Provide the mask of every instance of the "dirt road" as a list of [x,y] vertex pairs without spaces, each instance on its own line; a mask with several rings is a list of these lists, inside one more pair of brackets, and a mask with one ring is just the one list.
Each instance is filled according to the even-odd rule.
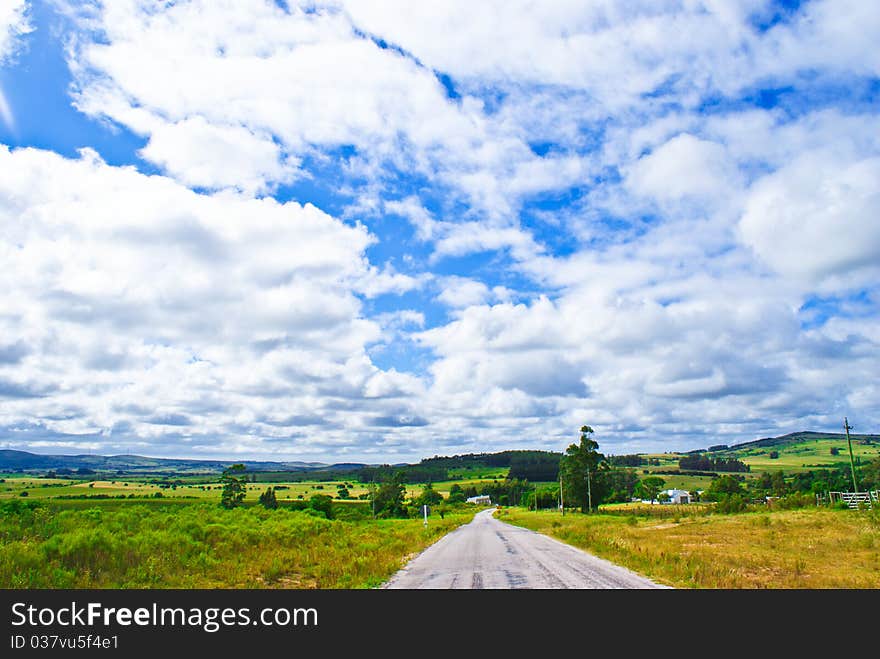
[[492,509],[477,513],[473,521],[448,534],[415,558],[385,584],[385,588],[408,589],[509,589],[521,588],[542,589],[596,589],[607,588],[628,589],[657,588],[661,586],[626,569],[541,534],[502,522],[492,517]]

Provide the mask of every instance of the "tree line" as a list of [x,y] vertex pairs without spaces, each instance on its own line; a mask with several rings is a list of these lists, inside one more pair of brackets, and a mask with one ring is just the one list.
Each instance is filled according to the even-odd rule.
[[700,454],[695,454],[682,457],[679,461],[679,468],[683,470],[700,471],[709,471],[743,473],[750,471],[750,467],[742,461],[735,458],[714,458]]

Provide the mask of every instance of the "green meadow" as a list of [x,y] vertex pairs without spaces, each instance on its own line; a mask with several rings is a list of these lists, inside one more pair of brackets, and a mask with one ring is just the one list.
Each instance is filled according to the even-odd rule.
[[[748,480],[756,478],[763,472],[771,473],[781,471],[790,476],[800,472],[841,467],[849,468],[850,462],[849,451],[846,441],[838,437],[832,438],[817,437],[800,439],[771,446],[747,446],[711,452],[707,455],[717,458],[736,458],[749,466],[750,472],[738,474]],[[665,482],[664,488],[675,488],[691,491],[707,489],[713,477],[680,471],[680,473],[657,473]],[[660,472],[679,471],[679,460],[688,454],[671,452],[658,454],[643,454],[646,461],[654,462],[637,468],[640,476]],[[880,456],[880,442],[857,439],[852,441],[853,460],[857,466],[866,464]]]
[[[178,483],[173,479],[174,484],[160,484],[137,479],[103,480],[75,480],[16,475],[5,475],[0,483],[0,501],[22,497],[32,500],[51,500],[60,504],[67,500],[128,499],[139,499],[159,498],[167,500],[184,501],[197,500],[219,502],[222,488],[217,480],[195,482],[183,480]],[[255,482],[247,484],[247,500],[254,501],[269,487],[273,488],[279,502],[305,500],[316,494],[326,495],[338,502],[353,502],[367,496],[369,490],[368,485],[354,480],[336,480],[332,481],[299,481]],[[446,496],[452,485],[456,483],[462,487],[479,486],[492,480],[488,471],[485,479],[478,474],[462,474],[463,477],[432,483],[432,488]],[[410,499],[422,492],[426,483],[405,484],[405,496]],[[340,486],[348,490],[348,498],[344,499],[338,496]],[[503,481],[504,473],[490,474]]]
[[576,513],[563,516],[556,512],[531,512],[510,508],[498,513],[500,519],[544,533],[635,571],[663,584],[679,588],[750,589],[764,588],[809,589],[880,589],[880,510],[841,510],[815,507],[792,510],[766,510],[729,515],[715,513],[709,505],[609,506],[599,514],[587,515]]
[[46,500],[25,501],[20,498],[0,502],[0,588],[368,588],[378,586],[406,563],[407,559],[473,516],[474,510],[451,511],[442,518],[432,515],[426,528],[421,519],[373,519],[366,514],[327,519],[312,512],[247,506],[226,510],[214,502],[160,501],[70,501],[59,504]]

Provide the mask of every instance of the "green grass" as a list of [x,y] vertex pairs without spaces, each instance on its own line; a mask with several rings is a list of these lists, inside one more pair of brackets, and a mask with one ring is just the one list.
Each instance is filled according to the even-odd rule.
[[[28,498],[58,500],[66,498],[99,495],[114,497],[134,495],[135,498],[151,497],[160,491],[165,498],[188,500],[219,501],[223,486],[218,481],[199,484],[182,484],[172,488],[136,480],[123,479],[113,480],[82,480],[76,481],[17,476],[7,478],[0,485],[0,500],[20,497],[22,491],[28,491]],[[354,497],[367,492],[366,486],[348,481],[327,481],[323,482],[249,483],[247,487],[247,499],[256,501],[261,493],[269,487],[275,488],[278,501],[306,499],[315,494],[325,494],[337,499],[337,486],[347,482],[353,485],[349,490],[350,496]]]
[[4,503],[0,521],[0,588],[367,588],[381,585],[413,555],[449,531],[472,518],[473,511],[448,513],[443,520],[434,515],[425,529],[421,519],[355,520],[329,520],[303,512],[283,509],[269,511],[257,506],[227,510],[208,503],[140,503],[118,502],[114,505],[84,508],[16,501]]
[[719,515],[702,506],[652,506],[658,514],[635,515],[633,510],[593,515],[526,512],[507,508],[500,513],[500,519],[542,532],[619,564],[664,584],[682,588],[743,588],[880,589],[880,511],[859,511],[812,508]]
[[[753,447],[742,449],[718,451],[706,454],[712,457],[737,458],[750,467],[750,472],[736,474],[749,480],[757,478],[764,472],[784,471],[788,475],[811,470],[849,467],[849,453],[845,440],[816,438],[796,441],[792,443],[766,447]],[[656,474],[666,481],[664,488],[676,488],[690,491],[707,489],[712,478],[685,473],[679,474]],[[659,461],[660,465],[645,465],[637,468],[638,476],[645,477],[645,471],[678,470],[678,460],[686,454],[676,453],[644,455],[644,457]],[[869,443],[854,440],[852,445],[855,462],[864,464],[880,456],[880,445],[876,441]],[[771,451],[779,454],[777,458],[770,458]],[[837,455],[830,454],[833,447],[839,451]]]
[[[783,470],[788,473],[832,466],[849,466],[849,452],[845,441],[826,439],[816,439],[795,444],[776,447],[753,448],[743,452],[738,452],[737,457],[750,466],[753,472]],[[875,443],[867,444],[853,442],[852,446],[854,458],[859,459],[864,463],[880,456],[880,445]],[[771,451],[778,451],[779,457],[774,459],[770,458]],[[831,455],[831,447],[838,448],[838,455]]]
[[[15,475],[6,477],[0,485],[0,501],[19,498],[22,492],[26,490],[28,500],[51,500],[59,503],[69,500],[102,495],[100,499],[126,497],[140,502],[161,492],[163,499],[213,501],[219,502],[223,486],[217,481],[179,484],[174,487],[166,487],[137,478],[100,479],[84,480],[51,479],[32,476]],[[305,500],[316,494],[328,495],[338,501],[338,486],[348,483],[350,501],[368,493],[368,485],[350,480],[326,481],[255,482],[247,484],[247,501],[256,501],[264,490],[273,486],[278,502]],[[433,483],[431,487],[448,497],[450,487],[455,483],[465,487],[491,482],[491,478],[449,479],[451,480]],[[424,483],[405,485],[407,499],[417,496],[423,491]]]

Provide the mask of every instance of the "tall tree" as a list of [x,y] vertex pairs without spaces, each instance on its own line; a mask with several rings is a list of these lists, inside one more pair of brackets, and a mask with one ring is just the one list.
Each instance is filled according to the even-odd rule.
[[598,452],[599,444],[591,437],[595,431],[589,426],[585,425],[580,428],[579,444],[570,444],[560,462],[560,474],[562,478],[564,501],[579,501],[582,512],[588,512],[591,508],[595,510],[604,501],[608,488],[607,476],[608,464],[604,455]]
[[268,509],[276,509],[278,506],[277,498],[273,487],[269,487],[259,496],[259,503]]
[[423,505],[434,506],[443,501],[443,496],[438,491],[434,490],[432,485],[429,481],[424,487],[420,495],[414,498],[413,504],[420,506]]
[[665,480],[663,478],[656,476],[649,476],[640,480],[637,485],[636,490],[641,497],[649,499],[653,503],[655,499],[657,499],[659,493],[665,484]]
[[373,494],[373,502],[375,509],[375,514],[379,517],[406,517],[407,513],[404,500],[406,490],[403,481],[403,472],[397,471],[386,481],[380,484]]
[[244,464],[238,463],[232,465],[223,471],[220,481],[223,486],[221,497],[221,505],[225,508],[230,509],[241,505],[246,495],[246,482],[247,484],[246,468]]

